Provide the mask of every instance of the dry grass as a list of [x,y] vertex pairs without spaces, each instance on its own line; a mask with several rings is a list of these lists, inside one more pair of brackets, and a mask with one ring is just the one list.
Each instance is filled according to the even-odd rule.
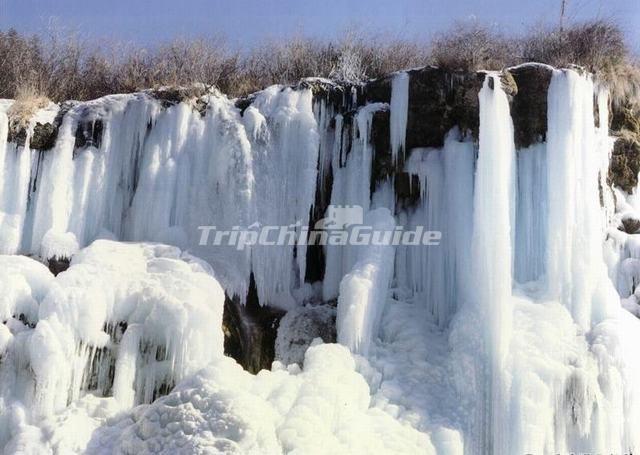
[[72,34],[54,31],[45,38],[22,35],[12,30],[0,33],[0,97],[15,98],[26,88],[56,101],[71,99],[86,100],[112,93],[124,93],[150,88],[201,83],[208,87],[215,87],[232,96],[245,95],[275,83],[288,84],[308,76],[318,76],[353,82],[379,77],[398,70],[431,64],[455,70],[499,69],[526,61],[536,61],[556,66],[581,65],[598,74],[611,88],[616,103],[630,102],[635,106],[640,104],[640,67],[630,56],[619,28],[615,24],[605,21],[595,21],[571,25],[563,30],[551,27],[538,27],[522,37],[504,36],[491,27],[473,21],[455,24],[451,29],[436,36],[431,43],[353,30],[334,40],[319,40],[298,36],[285,40],[268,42],[254,49],[240,51],[232,49],[223,38],[187,40],[178,39],[153,49],[115,44],[101,47],[90,46]]
[[47,107],[50,102],[49,98],[38,92],[34,87],[28,86],[21,86],[17,89],[14,102],[7,111],[11,129],[15,131],[18,131],[27,127],[30,120],[38,110]]
[[482,69],[500,69],[518,63],[514,58],[517,53],[517,41],[501,35],[497,30],[476,21],[469,22],[458,22],[451,29],[436,36],[432,44],[431,57],[433,63],[437,66],[451,70],[475,71]]

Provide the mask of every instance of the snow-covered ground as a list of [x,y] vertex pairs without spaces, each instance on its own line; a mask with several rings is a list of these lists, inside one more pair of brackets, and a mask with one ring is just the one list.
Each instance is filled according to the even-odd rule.
[[[393,75],[390,103],[365,104],[348,118],[307,89],[272,87],[260,92],[244,111],[220,94],[209,94],[204,115],[185,102],[166,108],[147,94],[118,95],[74,106],[64,118],[54,150],[40,153],[6,141],[8,103],[0,103],[0,253],[0,416],[0,445],[5,453],[305,453],[403,454],[624,453],[640,450],[640,357],[635,354],[640,342],[640,250],[636,235],[616,229],[625,220],[640,220],[638,197],[606,187],[606,169],[613,142],[605,128],[594,127],[593,96],[599,100],[599,125],[608,125],[606,92],[595,89],[591,76],[554,69],[548,96],[547,141],[516,151],[508,100],[497,74],[488,74],[480,94],[480,137],[477,146],[455,128],[448,132],[443,149],[405,149],[409,74]],[[333,184],[328,200],[335,206],[361,206],[365,222],[388,231],[399,225],[442,230],[440,246],[327,246],[324,282],[304,283],[307,256],[304,245],[229,247],[200,246],[200,225],[245,228],[258,220],[263,225],[307,227],[320,182],[331,173]],[[280,326],[273,368],[252,375],[223,353],[222,319],[225,294],[246,297],[252,272],[260,302],[290,310]],[[373,114],[390,109],[390,147],[394,164],[403,155],[406,172],[419,178],[422,194],[415,207],[396,207],[392,182],[370,183],[375,150],[370,142]],[[77,148],[75,131],[89,113],[103,124],[101,141]],[[336,319],[337,343],[325,343],[302,332],[323,331]],[[42,262],[71,256],[71,268],[54,277]]]

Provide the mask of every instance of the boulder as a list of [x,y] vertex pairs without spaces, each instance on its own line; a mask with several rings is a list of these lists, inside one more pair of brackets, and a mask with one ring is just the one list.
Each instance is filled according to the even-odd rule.
[[319,338],[326,343],[334,343],[336,339],[336,307],[326,304],[313,305],[311,304],[290,310],[281,320],[275,345],[275,359],[286,365],[294,363],[302,366],[305,352],[315,338]]

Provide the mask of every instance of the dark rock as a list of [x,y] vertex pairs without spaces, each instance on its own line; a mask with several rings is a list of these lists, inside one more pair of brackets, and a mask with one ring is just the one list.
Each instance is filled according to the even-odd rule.
[[56,276],[60,273],[64,272],[69,268],[70,264],[70,258],[64,257],[59,257],[55,256],[48,259],[47,264],[50,271]]
[[517,95],[518,91],[518,87],[516,82],[512,74],[508,71],[502,71],[500,74],[501,85],[503,90],[508,96],[513,97]]
[[55,124],[47,123],[44,124],[37,122],[34,127],[32,136],[30,140],[30,148],[33,149],[44,151],[52,149],[55,145],[58,133],[58,128]]
[[[79,102],[74,101],[67,101],[61,105],[52,123],[44,123],[38,122],[34,125],[32,137],[30,139],[30,150],[46,151],[52,149],[55,145],[57,138],[59,129],[62,123],[64,117],[69,110]],[[27,130],[25,126],[20,126],[19,122],[10,121],[7,141],[15,143],[22,148],[26,142]]]
[[207,87],[203,85],[195,85],[187,87],[164,87],[147,91],[151,96],[160,101],[161,105],[166,108],[183,102],[200,98],[208,93]]
[[302,366],[305,352],[315,338],[320,338],[326,343],[334,343],[337,337],[336,328],[336,310],[334,306],[323,304],[302,306],[287,312],[280,322],[276,344],[276,359],[287,365],[294,363]]
[[258,300],[256,287],[253,275],[251,275],[250,287],[245,305],[241,304],[238,298],[225,298],[223,317],[224,347],[225,354],[233,358],[248,371],[255,374],[264,369],[269,369],[275,357],[275,344],[279,322],[285,312],[266,306],[261,306]]
[[638,173],[640,170],[640,138],[634,134],[629,132],[625,132],[620,135],[615,142],[609,166],[608,183],[618,187],[630,194],[634,190],[638,183]]
[[24,325],[32,329],[36,327],[37,323],[37,321],[33,321],[28,318],[26,314],[22,313],[20,313],[17,319]]
[[421,187],[419,177],[405,172],[396,174],[394,182],[396,198],[397,198],[397,210],[416,206],[421,197]]
[[631,218],[626,218],[621,221],[621,225],[617,227],[619,231],[625,232],[629,234],[633,234],[637,233],[640,228],[640,220]]
[[298,89],[310,89],[312,92],[315,99],[324,99],[326,103],[334,106],[338,108],[350,108],[346,106],[350,97],[346,95],[351,93],[351,89],[354,85],[347,84],[341,85],[327,80],[321,79],[309,78],[301,81],[296,87]]
[[432,147],[441,148],[444,144],[444,139],[447,132],[456,125],[460,127],[463,134],[470,133],[477,140],[479,125],[479,105],[478,94],[485,76],[481,73],[452,72],[434,67],[425,68],[409,71],[410,78],[409,85],[409,100],[406,139],[407,150],[417,147]]
[[397,164],[393,162],[390,143],[390,114],[389,110],[381,110],[374,113],[372,117],[371,134],[371,143],[374,153],[373,152],[371,183],[371,193],[373,193],[379,183],[388,179],[398,171],[398,169],[402,169],[404,161],[403,157],[399,156]]
[[629,103],[618,106],[614,102],[611,107],[612,110],[610,122],[611,122],[610,128],[614,131],[620,131],[625,130],[640,136],[640,112],[637,112]]
[[91,146],[98,148],[100,147],[103,133],[103,120],[95,117],[79,121],[77,127],[75,135],[75,142],[74,149],[78,149]]
[[25,143],[26,143],[27,131],[26,127],[22,126],[18,126],[18,125],[10,121],[8,130],[7,141],[15,143],[19,147],[24,147]]
[[245,110],[252,104],[255,99],[255,95],[249,95],[249,96],[238,98],[235,103],[235,107],[239,109],[241,113],[241,115],[243,115]]
[[386,103],[390,103],[391,97],[391,87],[392,75],[372,80],[367,82],[364,88],[363,94],[366,102],[369,103],[381,102]]
[[179,86],[169,87],[164,87],[148,90],[146,93],[159,101],[162,107],[167,108],[185,102],[191,103],[192,107],[204,117],[208,106],[208,102],[205,95],[212,93],[212,88],[202,84],[196,84],[188,87]]
[[516,89],[510,89],[513,97],[511,105],[511,114],[514,126],[514,140],[517,148],[525,148],[535,143],[544,141],[546,137],[547,125],[547,93],[552,74],[551,68],[544,65],[524,65],[506,70],[503,74],[510,74]]

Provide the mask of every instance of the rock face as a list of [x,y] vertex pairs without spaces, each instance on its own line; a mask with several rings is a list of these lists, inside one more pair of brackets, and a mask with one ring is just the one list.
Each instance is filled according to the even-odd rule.
[[52,274],[55,276],[65,271],[69,268],[70,264],[70,258],[64,257],[59,257],[55,256],[47,260],[47,265]]
[[552,74],[552,69],[545,65],[537,65],[531,64],[508,69],[505,73],[510,75],[515,86],[512,92],[511,114],[514,125],[514,140],[517,148],[525,148],[537,142],[541,142],[546,139],[547,121],[547,94]]
[[[270,367],[279,350],[282,357],[285,351],[297,352],[285,361],[300,362],[299,351],[303,351],[316,335],[328,342],[335,339],[335,310],[304,307],[304,313],[289,313],[283,319],[283,312],[261,305],[253,282],[244,306],[236,299],[226,298],[224,316],[225,351],[251,372]],[[479,93],[487,73],[451,71],[435,67],[408,70],[409,88],[406,139],[406,149],[442,147],[447,133],[456,125],[463,135],[477,141],[479,132]],[[504,70],[499,78],[510,100],[516,147],[521,149],[546,139],[547,117],[547,95],[553,68],[537,64],[527,64]],[[392,158],[390,140],[390,110],[378,110],[372,117],[371,142],[375,153],[372,160],[371,193],[381,182],[393,180],[397,209],[401,210],[419,203],[421,192],[419,177],[404,172],[404,157],[401,153],[396,163]],[[351,128],[357,108],[367,103],[380,102],[390,104],[393,74],[362,84],[339,83],[317,78],[305,79],[292,88],[311,89],[316,100],[321,99],[344,117],[344,129]],[[613,110],[611,129],[619,132],[611,159],[608,181],[629,193],[637,186],[640,169],[640,122],[631,108],[624,106]],[[167,108],[186,101],[201,113],[206,112],[209,89],[204,86],[151,89],[138,96],[157,98],[163,107]],[[101,112],[79,112],[75,138],[75,149],[101,146],[104,126]],[[53,148],[64,116],[76,103],[63,103],[53,123],[35,123],[30,140],[31,149],[45,151]],[[310,220],[311,226],[325,215],[325,210],[331,199],[332,177],[330,168],[318,183],[315,203]],[[308,247],[306,281],[315,282],[323,279],[325,261],[323,247]],[[9,130],[9,140],[22,146],[26,143],[28,131],[23,127]],[[49,269],[56,275],[70,266],[68,258],[51,258],[48,262]],[[283,324],[281,333],[309,333],[307,338],[289,336],[286,342],[276,345],[279,324]],[[236,100],[236,105],[242,112],[254,101],[255,95]],[[638,230],[637,225],[627,223],[621,227],[628,232]]]
[[630,194],[636,187],[638,183],[638,174],[640,171],[640,113],[628,105],[617,106],[613,105],[612,110],[610,129],[617,138],[614,147],[610,162],[608,179],[610,184],[617,186]]
[[622,189],[630,194],[636,187],[638,183],[638,174],[640,171],[640,137],[627,132],[616,139],[610,161],[608,178],[609,184],[614,185]]
[[[484,73],[475,73],[453,72],[435,67],[426,67],[409,71],[409,101],[407,121],[406,144],[407,149],[418,147],[442,147],[446,133],[456,125],[464,132],[477,138],[479,122],[479,107],[478,94],[484,79]],[[391,75],[389,77],[374,81],[366,85],[365,90],[366,99],[370,102],[390,102],[391,92]]]
[[35,124],[30,142],[30,148],[43,151],[49,150],[53,148],[57,138],[58,128],[55,124],[47,123],[43,124],[39,122]]
[[257,293],[253,276],[251,276],[250,289],[244,306],[237,298],[226,297],[223,316],[224,350],[225,354],[233,358],[249,372],[256,373],[263,369],[270,369],[275,356],[275,344],[280,320],[284,312],[268,306],[261,306],[258,300]]
[[90,118],[79,122],[76,130],[75,139],[75,144],[74,148],[78,149],[90,146],[98,148],[100,147],[102,139],[103,127],[103,121],[99,118]]
[[275,347],[275,358],[286,365],[294,363],[302,366],[306,350],[312,343],[314,339],[319,338],[326,343],[332,343],[336,341],[336,308],[329,305],[309,305],[289,311],[280,322]]

